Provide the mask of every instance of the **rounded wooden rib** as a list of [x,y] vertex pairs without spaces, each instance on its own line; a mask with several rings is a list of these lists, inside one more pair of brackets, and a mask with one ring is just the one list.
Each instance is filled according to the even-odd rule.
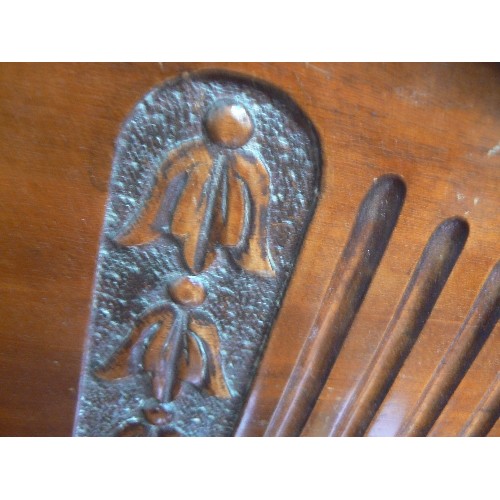
[[378,179],[365,197],[359,210],[353,231],[336,267],[329,285],[327,293],[321,305],[311,333],[304,345],[266,431],[265,436],[296,436],[300,434],[321,391],[374,275],[396,223],[404,201],[406,189],[402,180],[394,175],[385,175]]
[[491,271],[457,335],[429,381],[410,416],[404,421],[398,432],[399,436],[424,436],[428,433],[465,375],[498,320],[500,309],[500,261]]
[[468,235],[468,225],[462,218],[452,218],[446,220],[436,228],[426,246],[400,302],[367,369],[360,380],[346,405],[331,427],[330,436],[362,436],[367,429],[418,337],[456,261],[462,250]]
[[479,437],[486,436],[500,416],[500,373],[498,373],[494,381],[490,386],[482,399],[470,418],[462,429],[459,435],[466,437]]

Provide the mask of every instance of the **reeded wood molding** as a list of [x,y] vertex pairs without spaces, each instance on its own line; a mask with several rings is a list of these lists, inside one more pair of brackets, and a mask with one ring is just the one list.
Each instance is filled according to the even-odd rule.
[[[299,436],[304,427],[346,338],[355,315],[361,304],[392,233],[404,199],[404,183],[394,175],[387,175],[378,179],[363,201],[352,233],[335,270],[311,332],[308,336],[266,430],[265,436]],[[430,237],[403,295],[369,364],[340,413],[330,415],[330,436],[362,436],[367,430],[422,330],[467,240],[469,229],[467,222],[458,216],[442,222]],[[472,363],[498,319],[499,311],[499,264],[497,264],[486,281],[459,333],[434,374],[416,406],[399,431],[398,435],[426,435]],[[492,386],[481,405],[489,408],[486,416],[478,409],[473,420],[462,433],[477,433],[491,427],[497,418],[497,391]]]
[[330,435],[359,436],[363,435],[390,388],[422,329],[466,241],[468,234],[468,224],[462,219],[454,218],[445,221],[434,231],[413,273],[410,281],[402,297],[378,347],[370,363],[342,412],[336,419],[331,428]]
[[287,384],[266,431],[266,436],[296,436],[300,434],[338,354],[379,263],[398,218],[405,197],[405,185],[396,175],[386,175],[377,180],[366,196],[359,210],[353,230],[340,260],[333,274],[327,294],[324,298],[312,330],[302,350]]
[[[462,326],[421,395],[417,404],[412,410],[398,432],[402,436],[424,436],[428,433],[470,367],[498,320],[500,313],[500,261],[488,276]],[[476,427],[481,428],[482,424],[471,424],[471,429]],[[493,390],[492,397],[495,398]]]

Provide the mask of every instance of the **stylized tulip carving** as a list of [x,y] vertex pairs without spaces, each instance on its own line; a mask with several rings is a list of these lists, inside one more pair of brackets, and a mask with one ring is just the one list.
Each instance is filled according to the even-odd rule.
[[[229,254],[240,267],[248,271],[267,276],[274,276],[274,266],[268,249],[267,232],[270,180],[268,172],[259,158],[245,147],[253,134],[253,123],[247,110],[241,104],[219,101],[210,108],[204,118],[204,137],[194,139],[184,143],[171,152],[160,167],[151,193],[132,222],[116,239],[124,245],[141,245],[153,241],[163,232],[171,234],[182,244],[185,263],[192,273],[200,273],[213,262],[217,247],[226,248]],[[162,208],[165,221],[163,227],[158,227],[157,219]]]
[[[132,221],[115,239],[126,246],[149,244],[165,232],[180,242],[186,267],[193,276],[200,273],[214,261],[218,249],[225,248],[229,256],[244,270],[264,276],[274,276],[275,272],[267,241],[270,188],[269,174],[262,162],[247,146],[255,130],[250,115],[242,105],[219,100],[206,113],[203,124],[204,136],[183,143],[170,152],[159,169],[150,194]],[[131,375],[148,375],[150,382],[150,397],[141,408],[144,418],[134,416],[122,430],[144,432],[149,435],[159,435],[170,430],[169,403],[177,397],[186,383],[206,394],[222,398],[231,398],[221,365],[218,331],[214,320],[200,307],[205,299],[205,289],[201,281],[194,276],[180,278],[167,286],[169,301],[162,302],[151,308],[138,319],[128,338],[105,368],[96,373],[101,379],[114,380]]]
[[160,84],[140,98],[122,125],[117,141],[96,271],[88,345],[83,366],[75,424],[75,435],[226,436],[235,430],[280,309],[321,191],[322,147],[315,126],[291,96],[271,83],[237,73],[209,69],[181,74]]
[[231,398],[221,367],[218,332],[213,320],[207,313],[197,310],[197,306],[205,300],[205,294],[203,286],[189,278],[181,278],[168,285],[168,294],[172,302],[164,301],[151,308],[137,320],[131,334],[105,368],[95,373],[98,377],[107,380],[114,380],[133,375],[146,374],[150,381],[150,399],[143,410],[148,421],[155,425],[163,426],[168,424],[168,411],[163,407],[177,397],[184,384],[188,383],[206,394],[222,398]]

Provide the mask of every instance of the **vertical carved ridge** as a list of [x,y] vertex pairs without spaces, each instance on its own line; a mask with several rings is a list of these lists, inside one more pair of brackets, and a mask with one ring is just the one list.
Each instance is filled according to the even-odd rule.
[[304,344],[284,390],[265,433],[266,436],[296,436],[300,434],[316,402],[371,282],[384,252],[396,223],[404,201],[406,190],[404,182],[396,175],[384,175],[377,180],[365,197],[358,212],[355,224],[346,246],[335,269],[326,294],[322,302],[310,335]]
[[381,341],[367,369],[362,376],[349,400],[330,430],[329,436],[360,436],[364,434],[394,381],[417,339],[437,300],[462,250],[468,235],[468,225],[462,218],[452,218],[446,220],[436,228],[426,246],[392,318],[388,325]]
[[458,386],[481,349],[499,318],[500,310],[500,262],[498,262],[488,276],[453,342],[441,361],[421,395],[414,409],[399,429],[398,435],[409,436],[422,436],[428,433]]
[[460,432],[459,435],[465,437],[482,437],[487,435],[500,417],[500,373],[498,373],[495,379],[488,389],[469,419]]

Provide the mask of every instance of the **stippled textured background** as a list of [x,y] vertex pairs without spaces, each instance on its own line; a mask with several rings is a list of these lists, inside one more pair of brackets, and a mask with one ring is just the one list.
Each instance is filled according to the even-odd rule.
[[124,124],[117,143],[97,270],[93,308],[75,426],[75,435],[110,435],[125,421],[135,416],[140,419],[141,405],[148,396],[148,381],[142,376],[132,376],[116,381],[102,381],[94,375],[116,352],[130,333],[138,317],[154,304],[165,300],[165,285],[174,276],[190,274],[184,267],[178,244],[167,235],[147,245],[128,247],[116,243],[113,238],[134,216],[151,191],[156,174],[165,157],[182,142],[203,136],[202,123],[204,113],[217,99],[232,99],[244,105],[251,113],[255,128],[252,139],[242,148],[261,158],[270,175],[270,200],[268,210],[268,244],[276,269],[276,277],[266,278],[235,268],[222,249],[213,264],[200,275],[207,292],[207,298],[200,308],[215,317],[220,340],[222,368],[233,398],[225,400],[203,394],[188,386],[172,404],[170,410],[174,416],[173,426],[182,435],[231,435],[281,301],[318,196],[321,166],[321,151],[318,138],[311,123],[288,97],[276,89],[257,81],[230,74],[204,72],[185,75],[150,91],[137,105]]

